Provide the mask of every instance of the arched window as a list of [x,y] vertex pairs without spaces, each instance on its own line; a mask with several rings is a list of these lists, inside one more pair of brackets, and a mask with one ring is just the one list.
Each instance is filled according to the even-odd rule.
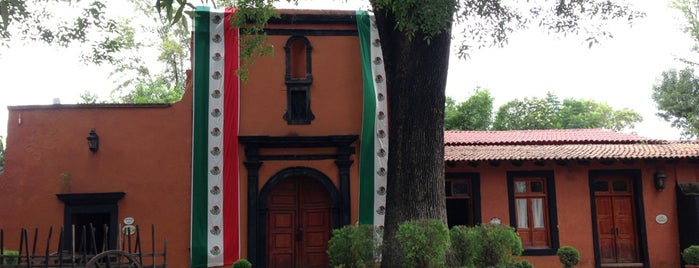
[[287,88],[287,110],[283,117],[290,125],[297,124],[309,124],[315,117],[311,111],[310,94],[310,87],[313,81],[311,55],[312,48],[308,39],[302,36],[293,36],[288,39],[284,48],[286,55],[286,62],[285,81]]

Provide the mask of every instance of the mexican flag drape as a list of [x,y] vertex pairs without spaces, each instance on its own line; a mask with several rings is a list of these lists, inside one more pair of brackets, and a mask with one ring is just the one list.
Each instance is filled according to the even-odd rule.
[[193,125],[192,170],[191,267],[205,267],[229,265],[239,258],[240,246],[238,147],[239,103],[239,78],[235,75],[239,65],[238,29],[231,27],[230,19],[233,14],[234,9],[212,10],[206,7],[200,7],[195,10],[194,22],[193,69]]
[[365,11],[357,11],[357,22],[362,60],[363,85],[364,89],[362,131],[361,136],[359,220],[359,224],[374,224],[380,231],[384,224],[386,184],[388,153],[388,125],[387,90],[381,45],[373,14]]

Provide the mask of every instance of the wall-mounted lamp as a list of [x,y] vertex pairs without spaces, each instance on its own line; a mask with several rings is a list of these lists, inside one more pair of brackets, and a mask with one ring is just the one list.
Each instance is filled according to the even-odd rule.
[[95,153],[98,151],[99,147],[99,137],[96,133],[94,129],[92,129],[89,133],[87,137],[87,143],[89,150]]
[[654,185],[657,191],[663,191],[664,187],[665,188],[666,179],[666,175],[663,170],[658,170],[654,175]]

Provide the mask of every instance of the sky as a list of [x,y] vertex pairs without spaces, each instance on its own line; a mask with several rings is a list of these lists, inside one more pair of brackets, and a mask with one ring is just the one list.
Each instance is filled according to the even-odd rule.
[[[511,34],[508,44],[501,48],[487,48],[470,51],[468,59],[459,59],[454,52],[451,56],[446,94],[460,101],[466,100],[477,86],[488,89],[494,98],[496,107],[516,98],[543,97],[549,91],[561,98],[590,99],[607,103],[616,109],[630,108],[640,113],[645,120],[632,131],[644,137],[672,140],[680,139],[680,132],[656,116],[657,108],[651,98],[652,88],[664,70],[684,67],[676,58],[689,55],[693,43],[680,29],[682,21],[680,13],[670,8],[667,0],[632,0],[636,9],[646,12],[647,16],[638,20],[631,28],[624,24],[611,26],[614,36],[589,49],[581,36],[550,36],[535,28]],[[0,48],[0,136],[7,137],[7,105],[51,105],[57,99],[63,104],[77,103],[82,92],[90,91],[106,99],[114,85],[110,76],[110,68],[83,64],[80,60],[82,47],[56,48],[38,44],[13,43],[9,48]],[[343,9],[352,9],[366,5],[349,2],[341,4]],[[315,8],[325,6],[314,4],[305,4]],[[339,4],[335,2],[327,6],[333,7]],[[455,39],[453,45],[460,41]]]

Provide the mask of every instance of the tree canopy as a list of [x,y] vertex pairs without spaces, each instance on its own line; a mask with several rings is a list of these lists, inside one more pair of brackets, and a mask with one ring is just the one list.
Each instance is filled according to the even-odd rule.
[[[672,126],[680,129],[683,138],[693,138],[699,136],[699,80],[695,74],[695,70],[699,65],[695,59],[687,58],[680,58],[681,61],[687,64],[687,67],[679,71],[673,69],[664,71],[658,81],[653,87],[652,99],[656,102],[659,111],[657,115],[666,121],[670,122]],[[685,23],[683,31],[690,36],[695,43],[692,49],[695,57],[699,52],[699,18],[697,17],[699,13],[699,0],[677,0],[672,3],[672,7],[680,11],[684,15]]]
[[693,68],[688,67],[680,71],[673,70],[669,70],[662,73],[660,82],[653,87],[652,97],[660,111],[656,114],[663,119],[671,123],[672,126],[681,129],[683,137],[688,138],[699,136],[699,79],[695,76]]
[[491,96],[490,91],[478,88],[474,92],[466,101],[457,104],[453,98],[446,97],[445,117],[444,121],[445,129],[450,130],[486,130],[490,128],[492,123],[493,118],[492,114],[493,110],[493,104],[494,98]]
[[544,99],[536,97],[512,100],[500,106],[493,121],[493,99],[488,90],[478,89],[466,101],[458,103],[452,98],[447,98],[445,109],[445,130],[513,130],[536,129],[602,128],[616,131],[629,130],[633,129],[636,123],[642,122],[642,116],[637,112],[627,108],[616,110],[607,104],[593,100],[568,98],[562,101],[554,94],[549,91]]

